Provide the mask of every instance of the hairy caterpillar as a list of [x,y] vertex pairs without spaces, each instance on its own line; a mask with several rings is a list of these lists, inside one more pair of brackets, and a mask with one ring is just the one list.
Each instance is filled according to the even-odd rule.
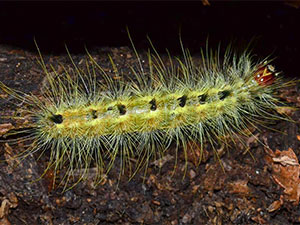
[[[25,156],[34,152],[50,151],[49,163],[46,171],[52,169],[55,173],[65,167],[67,168],[64,178],[68,182],[80,170],[78,182],[88,176],[90,167],[97,167],[95,181],[101,181],[102,175],[108,173],[115,163],[115,159],[119,156],[121,170],[132,167],[132,158],[137,160],[132,176],[139,169],[148,165],[151,158],[161,157],[171,143],[175,143],[177,149],[182,148],[185,155],[190,150],[186,144],[190,141],[197,141],[202,146],[205,141],[209,141],[213,147],[216,143],[225,141],[224,136],[232,137],[237,133],[245,135],[251,133],[248,127],[260,123],[265,123],[271,120],[284,118],[276,114],[276,109],[281,103],[276,93],[281,87],[288,86],[289,82],[284,83],[269,63],[264,60],[256,62],[247,50],[240,55],[232,54],[229,49],[221,60],[217,53],[202,53],[202,59],[200,65],[196,64],[187,50],[182,47],[183,59],[174,59],[170,56],[168,62],[164,62],[153,47],[154,54],[148,53],[147,71],[140,57],[133,46],[139,64],[131,69],[132,75],[130,83],[118,78],[122,76],[114,63],[110,58],[114,73],[116,78],[111,77],[94,59],[89,53],[86,62],[86,68],[79,68],[70,57],[73,65],[73,72],[66,68],[59,74],[52,66],[49,70],[41,57],[40,63],[46,75],[48,86],[42,96],[25,95],[9,88],[0,81],[0,88],[5,92],[30,106],[26,111],[32,122],[30,133],[21,138],[34,142],[20,155]],[[14,136],[20,134],[25,131],[13,131]],[[97,82],[100,75],[105,82]]]

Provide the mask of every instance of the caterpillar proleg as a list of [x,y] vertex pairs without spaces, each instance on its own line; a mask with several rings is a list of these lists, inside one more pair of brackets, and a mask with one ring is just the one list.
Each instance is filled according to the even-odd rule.
[[[187,156],[189,150],[187,143],[191,141],[199,143],[203,149],[203,142],[209,142],[213,146],[220,142],[224,142],[225,137],[233,138],[234,134],[251,135],[249,127],[275,120],[285,118],[276,113],[276,108],[282,103],[276,94],[280,88],[290,85],[290,81],[284,83],[268,60],[255,60],[248,50],[238,55],[228,50],[221,59],[218,53],[202,51],[201,63],[196,63],[190,53],[182,47],[182,57],[178,58],[169,57],[167,61],[163,60],[153,46],[144,62],[133,46],[138,63],[131,68],[131,80],[125,82],[122,74],[109,55],[113,71],[113,77],[97,63],[91,54],[87,53],[87,57],[84,68],[75,64],[71,56],[72,68],[63,67],[62,72],[58,72],[50,65],[46,65],[41,56],[40,63],[46,77],[48,85],[41,96],[25,95],[8,87],[0,81],[0,88],[6,93],[30,106],[25,111],[32,124],[21,139],[33,142],[20,156],[25,156],[34,152],[49,152],[49,164],[45,171],[52,169],[54,173],[66,167],[64,178],[67,182],[80,170],[79,181],[88,177],[90,168],[96,167],[96,183],[115,166],[116,158],[119,158],[121,171],[133,168],[132,176],[141,168],[148,166],[150,161],[161,158],[172,143]],[[20,134],[25,131],[13,131],[14,136]],[[132,158],[136,161],[133,167]],[[13,133],[7,132],[7,137]],[[100,83],[99,77],[103,78]]]

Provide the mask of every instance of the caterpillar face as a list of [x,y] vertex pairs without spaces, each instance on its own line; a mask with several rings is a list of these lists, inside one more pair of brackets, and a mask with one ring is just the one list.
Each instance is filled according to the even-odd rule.
[[255,72],[254,77],[254,78],[259,85],[263,86],[270,85],[274,82],[275,78],[275,68],[271,65],[261,65],[258,70]]

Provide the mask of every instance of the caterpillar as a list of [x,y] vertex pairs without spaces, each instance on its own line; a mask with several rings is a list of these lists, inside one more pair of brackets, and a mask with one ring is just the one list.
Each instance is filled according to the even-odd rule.
[[[250,127],[268,123],[273,120],[286,119],[275,111],[279,105],[283,104],[277,94],[280,88],[288,86],[293,82],[284,82],[267,59],[255,61],[250,51],[246,50],[240,54],[233,53],[229,48],[221,59],[218,52],[201,50],[201,59],[198,63],[183,46],[181,40],[182,58],[174,58],[169,55],[168,60],[163,60],[150,41],[153,50],[148,52],[147,59],[142,59],[132,43],[137,63],[131,67],[129,82],[123,79],[124,74],[120,73],[112,58],[108,55],[113,71],[113,76],[100,66],[88,51],[84,67],[79,67],[70,56],[72,66],[68,68],[64,67],[62,72],[58,72],[53,66],[45,64],[38,47],[40,58],[39,62],[45,74],[48,85],[40,96],[21,93],[8,87],[0,81],[0,88],[6,93],[29,106],[24,110],[30,121],[30,129],[12,131],[2,136],[9,138],[10,135],[20,135],[20,140],[32,142],[18,157],[23,157],[36,152],[40,153],[49,152],[49,162],[44,174],[51,169],[56,175],[59,171],[66,170],[62,179],[67,187],[76,173],[78,178],[75,184],[87,178],[91,167],[96,167],[95,183],[99,183],[105,174],[109,172],[119,158],[121,171],[133,169],[131,175],[134,176],[137,171],[148,166],[150,161],[161,159],[171,144],[175,145],[177,150],[182,150],[186,158],[189,151],[188,141],[198,142],[203,150],[204,142],[208,142],[213,146],[231,139],[237,134],[251,135]],[[136,162],[133,166],[133,158]]]

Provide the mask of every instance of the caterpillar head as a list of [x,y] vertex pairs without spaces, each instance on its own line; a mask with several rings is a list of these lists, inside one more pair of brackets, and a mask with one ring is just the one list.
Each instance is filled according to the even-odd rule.
[[266,86],[271,85],[275,80],[275,76],[276,78],[277,73],[275,73],[275,68],[271,65],[267,65],[265,62],[264,64],[259,66],[257,71],[254,74],[254,79],[258,84],[262,86]]

